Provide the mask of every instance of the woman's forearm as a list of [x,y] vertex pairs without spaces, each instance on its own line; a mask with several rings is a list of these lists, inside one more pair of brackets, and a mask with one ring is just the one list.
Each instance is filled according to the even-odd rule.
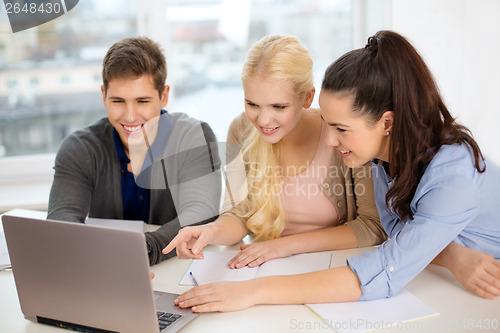
[[253,290],[255,291],[255,304],[295,304],[318,303],[343,302],[356,301],[360,298],[362,294],[359,280],[356,274],[351,270],[349,266],[344,266],[320,271],[298,275],[282,276],[274,276],[257,279],[251,281]]
[[215,221],[208,224],[205,226],[212,228],[212,236],[209,243],[219,245],[233,245],[239,242],[246,236],[247,232],[245,228],[242,223],[230,216],[226,215],[220,215]]
[[456,262],[456,260],[459,255],[460,247],[462,247],[454,242],[452,242],[436,256],[431,263],[434,264],[444,267],[448,268],[448,269],[452,270]]
[[358,245],[357,239],[354,233],[350,227],[345,225],[335,227],[327,228],[305,233],[297,234],[283,237],[277,240],[282,243],[282,246],[286,248],[289,255],[301,253],[326,251],[356,248]]

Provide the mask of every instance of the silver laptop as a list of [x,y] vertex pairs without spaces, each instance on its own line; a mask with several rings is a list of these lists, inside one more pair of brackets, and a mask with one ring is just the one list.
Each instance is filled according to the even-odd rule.
[[177,308],[172,302],[178,295],[152,290],[149,265],[144,234],[132,231],[113,229],[76,223],[41,220],[3,215],[2,220],[15,281],[22,312],[27,319],[37,322],[83,332],[175,332],[197,316],[190,310]]

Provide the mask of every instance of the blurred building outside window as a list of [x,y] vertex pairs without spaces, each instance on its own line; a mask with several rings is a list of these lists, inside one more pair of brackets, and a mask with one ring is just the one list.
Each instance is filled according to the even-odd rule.
[[43,181],[40,192],[48,191],[52,177],[51,169],[54,155],[63,139],[72,132],[106,116],[100,89],[102,60],[107,49],[115,42],[127,36],[146,35],[161,43],[167,56],[168,72],[167,82],[171,87],[168,112],[184,112],[194,117],[208,122],[216,134],[219,141],[225,141],[230,121],[244,111],[243,96],[240,79],[241,69],[247,52],[253,43],[268,34],[287,34],[297,36],[309,50],[314,61],[315,78],[318,94],[324,70],[330,62],[353,47],[353,0],[128,0],[85,0],[61,17],[37,27],[13,34],[4,7],[0,6],[0,164],[2,168],[0,184],[18,185],[22,182]]

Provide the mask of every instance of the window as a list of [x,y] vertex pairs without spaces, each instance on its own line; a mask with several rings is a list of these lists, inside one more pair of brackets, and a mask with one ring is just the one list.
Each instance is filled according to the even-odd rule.
[[71,132],[88,124],[105,115],[102,106],[100,94],[100,80],[96,81],[95,77],[100,76],[100,66],[104,53],[113,42],[124,37],[137,34],[136,21],[136,0],[118,1],[91,1],[80,1],[75,8],[64,15],[40,26],[12,34],[6,13],[2,12],[0,19],[0,46],[0,59],[4,59],[0,68],[1,81],[0,88],[0,156],[15,156],[32,154],[55,153],[62,139]]
[[[166,51],[169,72],[167,83],[172,87],[167,110],[183,112],[210,123],[220,141],[224,141],[230,121],[243,111],[243,94],[240,81],[241,68],[247,51],[252,44],[266,34],[279,33],[297,35],[310,51],[314,62],[316,87],[318,91],[324,70],[329,63],[348,50],[363,46],[368,36],[381,29],[393,29],[407,36],[421,52],[434,74],[452,114],[471,129],[485,154],[500,164],[496,126],[499,120],[495,90],[499,85],[500,68],[496,59],[500,43],[499,27],[500,2],[493,0],[482,1],[466,0],[452,6],[445,5],[453,1],[326,0],[83,0],[68,13],[41,26],[13,34],[3,4],[0,11],[0,205],[19,207],[28,200],[31,206],[41,207],[46,203],[52,179],[53,155],[64,137],[106,115],[100,91],[102,59],[107,49],[116,41],[127,36],[146,35],[160,42]],[[11,189],[24,182],[28,189],[15,194]],[[488,29],[477,23],[477,16],[490,25]]]
[[51,182],[54,155],[64,137],[106,115],[100,90],[102,57],[113,43],[127,36],[146,35],[161,43],[167,56],[168,70],[167,82],[171,87],[168,112],[183,112],[209,123],[220,141],[225,140],[230,121],[244,110],[240,76],[243,61],[250,46],[265,35],[277,33],[297,35],[310,51],[315,63],[316,87],[320,84],[324,70],[331,60],[352,48],[352,0],[158,0],[150,1],[128,0],[85,0],[61,17],[35,28],[12,34],[5,11],[0,11],[0,127],[0,211],[16,207],[22,207],[46,209]]
[[208,122],[214,130],[219,141],[224,141],[230,121],[243,111],[243,95],[240,79],[241,69],[248,50],[252,44],[267,34],[288,34],[297,36],[309,50],[314,60],[316,86],[319,87],[325,67],[334,59],[353,47],[353,36],[352,1],[306,0],[283,1],[277,0],[244,0],[240,1],[216,0],[195,1],[169,0],[166,7],[169,36],[166,44],[169,78],[172,93],[168,108],[174,111],[182,111],[194,117]]
[[106,115],[100,94],[102,58],[110,45],[123,37],[145,33],[138,29],[139,12],[161,11],[152,29],[161,30],[161,41],[167,54],[169,75],[168,82],[172,88],[169,111],[182,111],[210,123],[220,140],[224,141],[229,121],[243,111],[240,72],[248,47],[266,34],[279,33],[296,35],[307,46],[315,60],[316,81],[320,81],[325,67],[333,59],[352,47],[352,28],[351,1],[312,0],[245,0],[236,2],[224,0],[166,0],[150,2],[158,8],[151,8],[134,0],[111,0],[105,1],[90,0],[81,2],[64,16],[35,28],[13,34],[10,30],[7,15],[0,16],[0,29],[4,31],[0,38],[0,59],[6,59],[0,70],[4,82],[0,89],[0,156],[13,156],[56,152],[60,142],[66,135]]

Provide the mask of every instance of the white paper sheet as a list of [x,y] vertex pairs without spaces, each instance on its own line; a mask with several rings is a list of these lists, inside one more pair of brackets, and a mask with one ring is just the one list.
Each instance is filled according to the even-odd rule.
[[222,252],[204,252],[204,260],[193,260],[190,266],[179,283],[179,285],[195,285],[188,273],[192,272],[199,284],[203,284],[221,281],[240,281],[247,280],[259,277],[274,275],[288,275],[305,273],[330,268],[331,253],[327,252],[301,254],[288,257],[271,260],[258,267],[251,268],[245,267],[238,269],[230,269],[227,264],[239,251],[224,251]]
[[328,325],[338,332],[343,333],[368,332],[383,329],[390,329],[391,327],[406,328],[405,323],[439,315],[439,313],[403,288],[397,295],[390,298],[368,301],[363,301],[343,303],[305,304],[322,319],[324,326]]
[[318,252],[316,253],[309,253],[299,254],[284,258],[275,259],[267,262],[260,266],[259,270],[256,277],[278,275],[290,275],[307,273],[330,268],[331,258],[332,254],[329,252]]

